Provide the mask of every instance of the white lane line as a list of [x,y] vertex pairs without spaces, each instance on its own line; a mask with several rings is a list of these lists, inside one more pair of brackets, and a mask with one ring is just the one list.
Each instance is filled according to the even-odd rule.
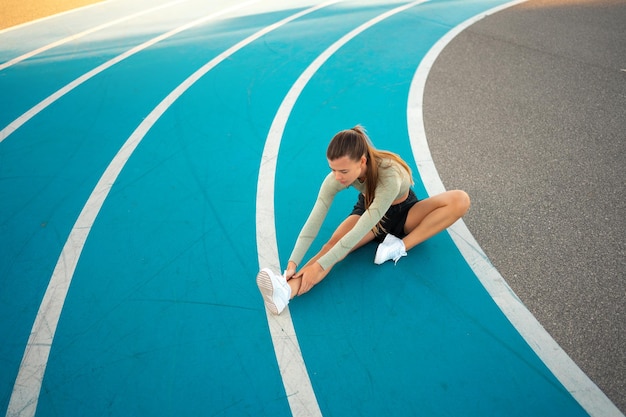
[[337,1],[333,1],[298,12],[249,36],[210,61],[190,76],[167,96],[143,121],[131,135],[113,159],[92,192],[71,231],[56,265],[34,323],[18,373],[8,407],[7,416],[33,417],[35,413],[50,351],[59,319],[75,270],[85,243],[98,214],[113,185],[132,154],[143,138],[156,122],[177,99],[205,74],[239,50],[268,33],[298,18]]
[[[514,293],[503,278],[490,262],[463,221],[459,220],[449,229],[451,237],[474,272],[496,303],[519,333],[560,382],[591,416],[606,417],[624,416],[598,387],[591,381],[545,330]],[[422,180],[429,195],[434,195],[446,190],[438,174],[428,146],[423,117],[423,98],[427,77],[435,61],[443,49],[462,31],[487,16],[526,1],[516,0],[490,9],[469,19],[452,29],[431,48],[418,67],[411,84],[407,107],[407,120],[411,147]]]
[[164,8],[170,7],[187,0],[177,0],[175,1],[158,6],[132,14],[94,27],[51,43],[34,50],[21,55],[6,62],[0,65],[0,71],[1,71],[27,59],[49,50],[67,43],[81,38],[88,35],[135,18],[157,11]]
[[0,131],[0,143],[33,117],[66,94],[103,71],[141,51],[177,34],[228,13],[261,0],[251,0],[246,2],[226,8],[220,11],[209,14],[149,40],[102,64],[81,76],[60,89],[30,109]]
[[[366,22],[345,35],[329,47],[310,64],[295,82],[283,100],[271,125],[262,155],[257,191],[256,223],[257,227],[257,248],[260,268],[268,267],[276,271],[281,271],[277,242],[274,213],[275,185],[276,167],[280,145],[286,124],[293,108],[299,96],[312,77],[327,60],[345,44],[367,29],[387,18],[429,0],[419,0],[397,7]],[[266,311],[268,323],[285,389],[293,416],[322,416],[315,396],[299,345],[288,306],[278,317]]]

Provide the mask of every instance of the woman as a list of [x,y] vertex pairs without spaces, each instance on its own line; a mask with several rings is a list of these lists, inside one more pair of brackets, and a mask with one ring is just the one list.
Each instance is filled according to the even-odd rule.
[[[293,296],[304,294],[326,277],[334,265],[352,251],[374,240],[379,242],[374,261],[378,265],[390,260],[397,262],[410,249],[448,227],[466,213],[471,201],[465,192],[458,190],[445,192],[420,201],[411,189],[412,181],[411,169],[399,156],[390,152],[375,149],[361,125],[335,134],[328,147],[327,157],[331,171],[322,183],[316,202],[298,238],[283,277],[266,268],[262,269],[257,276],[257,282],[267,308],[274,314],[280,314]],[[351,214],[338,227],[330,239],[312,259],[296,272],[298,266],[318,233],[335,194],[351,186],[360,191],[359,198]]]

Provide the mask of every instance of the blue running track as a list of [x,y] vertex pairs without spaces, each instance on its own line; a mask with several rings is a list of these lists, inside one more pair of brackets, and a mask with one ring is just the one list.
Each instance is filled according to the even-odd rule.
[[[280,1],[112,0],[0,32],[0,409],[10,416],[289,416],[601,416],[622,415],[540,327],[490,265],[461,222],[419,246],[397,264],[373,265],[374,245],[365,246],[337,265],[330,276],[306,296],[296,299],[280,318],[267,315],[254,280],[260,266],[283,267],[328,170],[324,149],[335,131],[363,123],[378,148],[400,152],[415,170],[417,196],[424,199],[439,186],[419,128],[420,85],[427,75],[427,64],[454,34],[491,12],[515,5],[501,0],[363,1]],[[350,211],[357,192],[338,196],[313,252]]]

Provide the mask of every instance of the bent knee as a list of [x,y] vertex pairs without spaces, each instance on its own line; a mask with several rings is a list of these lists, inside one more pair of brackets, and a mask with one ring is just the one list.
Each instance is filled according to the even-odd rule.
[[455,209],[455,210],[459,215],[459,217],[464,215],[470,208],[471,202],[469,195],[465,191],[459,190],[454,190],[450,192],[452,193],[451,203]]

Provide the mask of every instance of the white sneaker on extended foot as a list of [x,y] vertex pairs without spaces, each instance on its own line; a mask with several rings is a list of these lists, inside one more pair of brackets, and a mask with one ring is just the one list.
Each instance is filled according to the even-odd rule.
[[378,247],[376,253],[374,262],[379,265],[389,260],[393,260],[396,264],[400,258],[407,255],[406,249],[404,244],[402,240],[391,234],[387,234],[384,240]]
[[256,281],[263,298],[266,308],[272,313],[276,315],[280,314],[288,304],[291,296],[291,289],[284,276],[276,274],[268,268],[264,268],[258,273]]

